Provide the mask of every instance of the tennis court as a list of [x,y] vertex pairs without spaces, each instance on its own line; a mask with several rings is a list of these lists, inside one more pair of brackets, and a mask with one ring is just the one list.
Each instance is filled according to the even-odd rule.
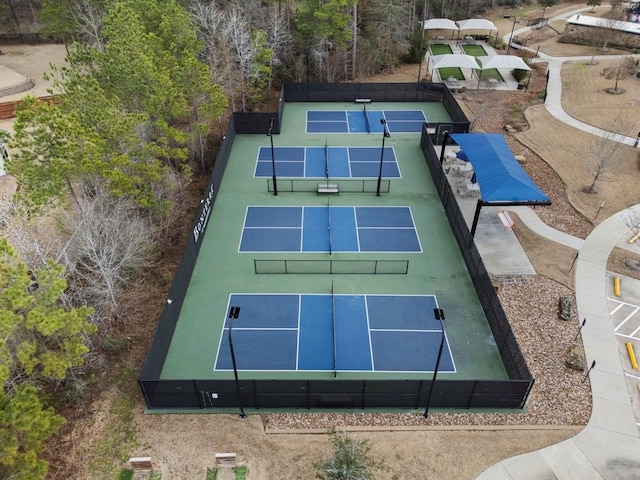
[[272,150],[268,147],[259,147],[254,177],[272,177],[275,163],[275,170],[278,177],[303,178],[376,178],[379,174],[380,164],[382,155],[382,175],[386,178],[400,178],[401,174],[393,147],[386,147],[382,151],[380,147],[328,147],[276,147]]
[[411,212],[410,207],[372,207],[326,206],[248,206],[239,248],[240,252],[411,252],[417,253],[422,251]]
[[398,133],[419,133],[427,119],[422,110],[369,110],[364,103],[361,109],[339,111],[311,110],[306,113],[306,133],[382,133],[384,127],[381,120],[386,121],[386,127],[391,134]]
[[344,371],[413,372],[431,372],[435,369],[437,351],[443,335],[445,340],[439,371],[455,373],[455,366],[446,335],[440,322],[435,320],[432,313],[437,304],[435,296],[371,295],[338,295],[332,294],[231,294],[229,300],[229,309],[239,307],[241,314],[234,324],[228,315],[217,351],[215,370],[232,370],[232,360],[229,347],[229,331],[231,327],[238,371],[318,371],[339,373]]

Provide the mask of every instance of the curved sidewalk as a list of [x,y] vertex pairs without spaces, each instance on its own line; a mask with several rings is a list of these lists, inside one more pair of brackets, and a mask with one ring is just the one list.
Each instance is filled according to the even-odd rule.
[[[564,111],[561,100],[562,94],[562,85],[561,72],[564,61],[573,61],[609,60],[624,57],[628,55],[597,55],[562,57],[554,57],[530,48],[511,43],[511,48],[522,50],[538,55],[532,59],[533,63],[548,63],[548,75],[547,92],[545,100],[545,107],[549,113],[561,122],[588,133],[601,136],[606,136],[611,139],[629,145],[635,145],[636,138],[626,136],[609,132],[574,118]],[[549,23],[561,20],[565,20],[575,14],[592,10],[592,7],[583,7],[557,16],[551,17]],[[516,30],[512,33],[502,36],[505,44],[511,42],[512,38],[518,35],[534,29],[534,25]]]
[[[607,260],[612,250],[621,239],[629,236],[629,229],[622,219],[624,212],[620,212],[604,221],[593,230],[586,240],[576,239],[545,225],[529,208],[514,209],[523,222],[535,232],[555,241],[579,250],[574,286],[579,317],[588,319],[581,331],[588,366],[596,362],[590,374],[592,393],[592,413],[586,428],[572,438],[540,450],[506,459],[490,467],[478,476],[477,480],[529,480],[533,479],[580,480],[603,480],[640,478],[640,436],[620,355],[618,341],[615,336],[607,299]],[[568,60],[587,60],[593,57],[556,57],[540,54],[539,61],[549,62],[549,77],[545,107],[556,118],[566,124],[595,135],[608,135],[604,131],[573,118],[564,111],[561,104],[562,89],[561,72],[562,64]],[[615,140],[632,145],[636,139],[616,134]]]
[[[572,438],[540,450],[506,459],[486,470],[478,476],[477,480],[520,480],[543,479],[572,480],[600,480],[640,478],[640,438],[619,352],[618,342],[615,337],[607,303],[606,266],[610,252],[620,239],[629,235],[629,229],[622,220],[622,212],[602,222],[589,236],[581,246],[576,266],[575,290],[579,316],[588,320],[581,331],[588,365],[596,359],[595,367],[590,374],[593,404],[591,417],[585,429]],[[530,216],[519,213],[524,222],[528,223]]]

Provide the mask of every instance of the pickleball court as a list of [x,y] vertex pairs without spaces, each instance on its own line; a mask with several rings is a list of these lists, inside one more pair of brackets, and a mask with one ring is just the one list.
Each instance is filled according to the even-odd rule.
[[417,253],[422,251],[410,207],[402,206],[393,207],[337,206],[248,206],[239,247],[239,252],[410,252]]
[[272,150],[268,147],[260,147],[258,153],[255,172],[255,177],[271,177],[275,166],[277,177],[302,178],[375,178],[379,175],[382,161],[382,176],[386,178],[401,178],[400,170],[393,147],[385,147],[383,151],[378,147],[328,147],[276,147]]
[[347,371],[386,372],[431,372],[435,369],[436,355],[443,334],[446,341],[438,371],[454,373],[455,367],[446,334],[432,312],[437,305],[435,296],[314,294],[231,294],[228,305],[241,308],[241,316],[233,323],[227,318],[217,352],[215,370],[232,370],[232,363],[229,347],[229,332],[231,325],[238,371],[311,371],[338,372]]
[[380,120],[386,121],[386,127],[391,134],[406,133],[419,133],[427,119],[422,110],[370,110],[364,105],[361,109],[340,111],[308,110],[306,117],[306,133],[331,133],[335,134],[346,133],[382,133],[384,127]]

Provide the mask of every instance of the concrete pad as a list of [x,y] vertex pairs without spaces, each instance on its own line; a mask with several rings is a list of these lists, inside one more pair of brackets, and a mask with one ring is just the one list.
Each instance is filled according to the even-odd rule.
[[514,480],[512,476],[508,472],[504,466],[502,462],[500,462],[491,466],[476,477],[479,480]]
[[588,429],[599,429],[603,431],[612,432],[631,437],[638,435],[638,428],[635,423],[635,417],[632,409],[630,405],[621,405],[615,402],[594,398],[594,405],[592,417],[588,423]]
[[509,230],[505,231],[501,223],[493,212],[485,211],[481,211],[475,237],[475,242],[481,255],[486,268],[490,272],[495,274],[506,273],[513,273],[534,274],[535,270],[514,233]]
[[616,343],[614,334],[611,325],[610,319],[600,318],[587,315],[587,321],[581,332],[583,343],[588,354],[596,356],[601,352],[618,351],[612,347]]
[[[535,479],[548,480],[555,480],[558,478],[554,473],[550,465],[547,464],[540,451],[536,451],[530,453],[510,458],[503,461],[502,464],[509,474],[510,478],[517,480]],[[486,480],[490,480],[489,476]]]
[[591,379],[592,396],[600,399],[617,404],[619,409],[624,406],[631,407],[631,398],[628,389],[626,380],[624,376],[621,372],[614,373],[598,371],[595,369],[590,373]]
[[601,477],[589,460],[573,441],[569,440],[549,447],[541,451],[541,455],[544,460],[551,468],[554,473],[556,478],[567,479],[600,479]]
[[580,317],[590,319],[600,318],[610,322],[610,316],[603,316],[602,313],[608,311],[608,302],[607,298],[604,294],[600,297],[587,297],[583,294],[581,294]]
[[637,478],[640,471],[640,438],[631,436],[596,428],[587,428],[572,439],[603,477],[608,480],[628,480]]

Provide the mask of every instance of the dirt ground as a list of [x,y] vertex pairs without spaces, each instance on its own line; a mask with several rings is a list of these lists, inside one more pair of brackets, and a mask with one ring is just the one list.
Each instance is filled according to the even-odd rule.
[[[514,153],[526,155],[525,167],[546,192],[552,191],[554,206],[538,212],[546,222],[564,231],[584,238],[595,223],[638,201],[638,149],[621,146],[609,172],[597,183],[597,194],[585,194],[582,189],[591,181],[593,138],[553,119],[540,104],[540,83],[544,81],[543,67],[537,69],[529,92],[464,92],[455,95],[468,111],[481,113],[474,127],[487,131],[503,131],[504,124],[516,124],[520,131],[506,136]],[[213,466],[214,452],[236,452],[240,461],[249,465],[249,479],[314,478],[313,464],[329,449],[329,436],[322,434],[266,433],[262,416],[253,415],[241,420],[237,415],[144,415],[144,403],[133,380],[125,384],[135,398],[132,421],[134,428],[126,440],[138,446],[129,452],[131,456],[150,456],[164,479],[179,480],[203,479],[207,467]],[[580,426],[542,426],[489,427],[475,426],[426,427],[401,431],[354,431],[352,436],[370,440],[375,456],[388,467],[376,479],[431,479],[435,480],[472,479],[487,467],[504,458],[543,447],[573,436]],[[621,80],[622,95],[603,94],[603,89],[612,85],[599,74],[607,62],[599,61],[598,65],[568,64],[563,70],[563,106],[569,113],[586,122],[606,128],[620,114],[630,123],[624,133],[631,136],[640,128],[640,79]],[[110,408],[119,392],[113,387],[97,393],[84,412],[75,416],[54,440],[49,456],[52,479],[98,479],[85,468],[96,456],[96,447],[113,420]],[[565,285],[573,284],[567,267],[573,252],[552,248],[524,228],[517,227],[517,233],[538,273]],[[154,320],[133,339],[141,344],[120,362],[139,368],[158,314],[150,308],[145,315]],[[540,32],[541,50],[556,55],[590,55],[589,48],[556,43]],[[418,65],[410,65],[370,81],[414,82],[418,73]],[[503,18],[496,23],[503,33],[508,33],[512,21]],[[583,6],[584,2],[571,1],[563,5]],[[618,265],[626,254],[618,252]],[[527,45],[536,46],[534,37]],[[605,205],[594,220],[603,201]]]

